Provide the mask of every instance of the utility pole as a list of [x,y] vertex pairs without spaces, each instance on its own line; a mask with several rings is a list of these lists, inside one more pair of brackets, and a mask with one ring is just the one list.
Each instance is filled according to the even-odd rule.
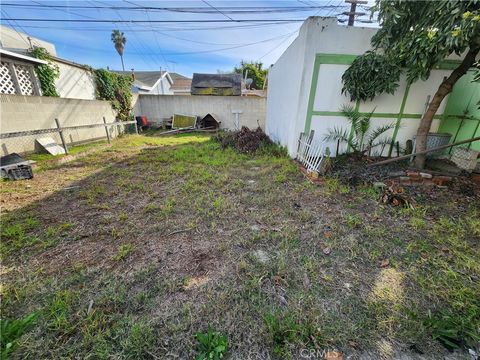
[[341,13],[349,16],[348,22],[348,26],[353,26],[354,24],[355,16],[358,16],[365,15],[365,13],[356,12],[357,3],[358,4],[368,4],[368,1],[364,0],[345,0],[346,3],[350,3],[351,5],[350,10],[349,12],[345,12]]

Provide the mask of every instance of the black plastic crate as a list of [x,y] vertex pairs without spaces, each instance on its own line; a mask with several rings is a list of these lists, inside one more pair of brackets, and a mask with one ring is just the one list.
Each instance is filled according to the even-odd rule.
[[0,164],[1,178],[12,180],[33,179],[33,173],[32,168],[28,161],[24,159],[19,155],[15,153],[9,155],[1,157],[0,160]]

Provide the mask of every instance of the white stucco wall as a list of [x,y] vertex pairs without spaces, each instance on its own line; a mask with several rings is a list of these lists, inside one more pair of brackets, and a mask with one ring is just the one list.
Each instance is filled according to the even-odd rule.
[[60,71],[60,75],[58,79],[56,79],[55,84],[60,97],[65,98],[78,99],[95,100],[95,82],[94,75],[89,71],[80,67],[67,64],[59,61],[54,61],[58,66]]
[[[60,124],[65,127],[70,126],[94,124],[102,123],[105,116],[107,122],[114,122],[116,115],[108,101],[73,99],[33,96],[10,95],[0,94],[0,132],[5,133],[41,129],[56,128],[55,118],[59,119]],[[14,152],[22,153],[35,151],[35,138],[44,137],[53,137],[60,144],[58,133],[35,135],[0,140],[0,150],[2,155]],[[99,127],[89,129],[71,130],[65,131],[65,138],[68,144],[98,139],[106,139],[105,127]],[[116,135],[116,129],[110,127],[110,133],[112,137]]]
[[[299,134],[304,131],[316,54],[360,55],[371,48],[370,40],[377,30],[373,28],[353,27],[338,25],[336,18],[311,17],[304,22],[297,38],[270,69],[266,122],[266,130],[270,137],[288,147],[290,155],[295,156]],[[338,112],[342,104],[353,104],[347,96],[341,94],[342,83],[340,78],[349,65],[337,64],[320,64],[313,107],[314,111]],[[451,72],[447,70],[433,70],[430,77],[426,82],[418,81],[411,86],[403,114],[423,114],[428,95],[433,95],[443,78]],[[405,79],[401,79],[399,88],[394,95],[382,94],[372,101],[360,102],[360,112],[369,112],[375,108],[375,113],[399,113],[406,86]],[[315,138],[322,141],[328,130],[336,126],[347,128],[347,122],[340,116],[322,116],[313,114],[310,129],[315,130]],[[403,146],[407,139],[412,139],[415,134],[420,120],[414,119],[402,119],[396,140]],[[374,118],[373,126],[396,122],[393,118]],[[445,100],[437,113],[442,114],[446,102]],[[432,131],[438,128],[438,121],[434,121]],[[326,144],[333,150],[336,144]]]
[[265,124],[266,99],[258,97],[224,96],[194,96],[172,95],[149,95],[139,94],[134,110],[136,116],[146,116],[152,122],[160,122],[171,117],[174,113],[189,115],[204,116],[209,113],[213,114],[217,120],[221,122],[221,128],[230,129],[235,129],[235,116],[231,111],[239,109],[242,113],[239,118],[239,125],[251,128],[255,128],[260,125],[263,129]]
[[30,36],[30,40],[28,40],[29,35],[25,34],[21,32],[5,26],[0,25],[0,37],[1,47],[7,49],[28,50],[30,47],[30,42],[31,40],[32,45],[45,48],[50,54],[56,56],[56,50],[53,44],[43,40],[36,38]]
[[292,155],[296,140],[294,134],[296,130],[298,119],[298,110],[300,106],[301,98],[308,96],[308,89],[303,83],[303,74],[305,63],[306,28],[303,25],[298,36],[277,61],[276,64],[269,69],[268,80],[267,108],[266,131],[273,140],[288,148],[289,151]]

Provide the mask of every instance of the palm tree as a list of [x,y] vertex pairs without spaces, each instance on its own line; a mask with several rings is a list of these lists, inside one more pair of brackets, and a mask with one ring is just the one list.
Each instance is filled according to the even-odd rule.
[[125,69],[123,59],[123,54],[125,45],[127,40],[125,36],[124,37],[124,33],[119,30],[113,30],[111,35],[111,39],[114,44],[115,48],[120,56],[121,58],[123,72]]
[[353,152],[362,155],[366,153],[370,155],[372,149],[378,146],[382,146],[382,148],[379,154],[381,154],[386,145],[391,144],[393,138],[389,137],[380,138],[381,135],[394,128],[395,124],[389,124],[378,127],[370,132],[371,118],[375,110],[375,109],[370,113],[362,116],[360,112],[350,105],[344,105],[340,110],[351,126],[351,131],[344,129],[335,127],[328,130],[329,134],[324,137],[324,141],[338,141],[347,143],[350,148],[352,148]]

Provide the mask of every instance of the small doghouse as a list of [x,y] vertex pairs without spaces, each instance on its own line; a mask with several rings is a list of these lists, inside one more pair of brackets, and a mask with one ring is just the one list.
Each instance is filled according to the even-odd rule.
[[209,113],[206,115],[197,122],[197,127],[200,128],[212,128],[217,129],[220,127],[220,123],[222,122],[217,121],[214,115],[210,113]]

